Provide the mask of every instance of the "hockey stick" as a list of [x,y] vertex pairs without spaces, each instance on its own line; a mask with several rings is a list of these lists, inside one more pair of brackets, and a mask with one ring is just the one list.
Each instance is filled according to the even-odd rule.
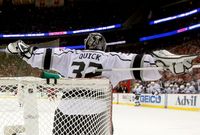
[[163,70],[166,68],[162,67],[147,67],[143,68],[119,68],[105,69],[96,69],[95,72],[99,72],[108,71],[132,71],[145,70]]
[[193,68],[200,68],[200,64],[196,64],[198,65],[193,65],[192,69]]
[[[96,69],[95,72],[111,71],[136,71],[141,70],[145,71],[150,70],[160,70],[160,71],[168,69],[167,67],[147,67],[143,68],[119,68],[105,69]],[[192,69],[193,68],[200,68],[200,64],[196,65],[193,65]]]

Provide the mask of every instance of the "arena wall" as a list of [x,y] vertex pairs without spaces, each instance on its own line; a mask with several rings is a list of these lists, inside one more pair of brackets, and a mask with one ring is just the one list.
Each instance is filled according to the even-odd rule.
[[[183,110],[192,111],[200,111],[200,95],[198,94],[162,94],[158,95],[146,94],[142,94],[140,98],[141,106],[144,107],[162,108],[169,109]],[[113,96],[113,104],[118,104],[134,106],[135,105],[134,100],[135,102],[135,95],[133,94],[114,93]]]

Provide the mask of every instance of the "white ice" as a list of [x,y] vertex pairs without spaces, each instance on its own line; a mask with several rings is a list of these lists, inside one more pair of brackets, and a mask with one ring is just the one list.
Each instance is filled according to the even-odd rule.
[[[173,110],[152,108],[139,107],[120,105],[113,105],[113,115],[114,131],[114,135],[200,135],[200,112],[184,111]],[[0,103],[0,113],[1,117],[0,122],[0,127],[5,127],[1,124],[5,124],[6,119],[12,118],[10,125],[14,124],[13,121],[20,123],[19,115],[15,113],[19,107],[16,108],[16,106],[19,106],[17,102],[12,102],[12,105],[9,105],[9,109],[6,105]],[[8,112],[6,112],[2,113],[1,110],[5,110],[6,108]],[[44,126],[49,126],[48,124],[44,124],[43,127],[44,129]],[[3,114],[6,114],[7,117],[3,117]],[[0,135],[3,135],[2,131],[0,131]],[[6,102],[6,99],[2,100]],[[52,127],[52,125],[51,124],[50,127]]]
[[200,135],[200,112],[185,111],[175,110],[162,109],[152,108],[137,107],[131,106],[117,105],[113,105],[113,113],[114,131],[114,135]]

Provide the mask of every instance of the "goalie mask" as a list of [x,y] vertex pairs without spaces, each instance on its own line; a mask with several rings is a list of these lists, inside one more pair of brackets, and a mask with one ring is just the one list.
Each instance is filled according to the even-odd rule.
[[85,49],[95,50],[99,50],[104,51],[106,50],[106,41],[104,37],[99,33],[90,33],[86,39],[84,41]]

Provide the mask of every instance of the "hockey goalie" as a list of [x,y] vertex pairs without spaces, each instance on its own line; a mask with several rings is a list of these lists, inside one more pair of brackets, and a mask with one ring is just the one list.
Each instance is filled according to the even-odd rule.
[[[106,52],[106,42],[104,37],[99,33],[90,33],[88,37],[85,40],[85,50],[76,50],[68,49],[64,50],[59,48],[38,48],[25,44],[23,41],[19,40],[13,43],[11,43],[7,46],[6,51],[9,54],[17,55],[33,67],[48,70],[54,70],[58,72],[63,76],[67,78],[83,78],[99,76],[104,77],[109,79],[113,87],[117,85],[120,81],[134,79],[145,81],[151,81],[158,80],[162,77],[158,69],[144,70],[127,70],[116,72],[115,71],[109,72],[105,69],[122,68],[120,69],[137,68],[154,68],[158,66],[162,66],[165,70],[170,70],[173,74],[184,73],[190,70],[192,66],[192,60],[198,56],[185,56],[176,55],[172,54],[167,51],[156,51],[151,54],[130,54],[111,52]],[[90,115],[81,116],[77,115],[69,115],[65,113],[65,108],[61,103],[57,109],[55,113],[53,134],[56,135],[104,135],[103,133],[99,133],[99,129],[91,133],[88,132],[94,129],[90,127],[95,127],[102,128],[96,123],[87,123],[87,119],[91,117],[97,119],[101,116],[96,116],[94,117]],[[74,119],[78,119],[78,123],[83,122],[80,127],[74,126],[76,127],[71,126]],[[68,98],[69,93],[65,92],[63,95],[62,99]],[[98,69],[104,69],[100,72],[94,72]],[[91,91],[83,91],[83,95],[84,95]],[[84,129],[79,132],[77,132],[79,128]],[[72,88],[71,93],[76,92]],[[77,96],[77,93],[73,94]]]

